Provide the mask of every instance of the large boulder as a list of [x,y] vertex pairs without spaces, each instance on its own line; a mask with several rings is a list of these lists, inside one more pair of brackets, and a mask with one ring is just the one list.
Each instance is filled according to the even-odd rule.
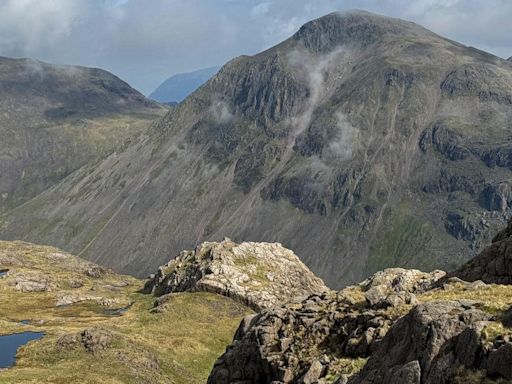
[[350,379],[349,384],[442,384],[453,383],[455,378],[465,369],[473,371],[491,368],[497,374],[508,373],[505,363],[507,359],[502,350],[510,347],[495,348],[493,342],[485,342],[481,330],[491,323],[492,316],[469,303],[460,301],[438,301],[416,306],[405,316],[395,323],[371,356],[361,371]]
[[328,291],[322,280],[315,276],[299,259],[292,251],[285,248],[280,243],[265,243],[245,242],[237,244],[228,239],[221,242],[205,242],[192,251],[185,251],[165,265],[159,268],[158,272],[148,280],[145,286],[145,290],[159,296],[171,293],[187,291],[204,291],[218,293],[242,303],[257,311],[281,304],[295,297]]
[[447,274],[443,271],[438,270],[428,273],[413,269],[394,268],[390,268],[378,272],[373,275],[359,284],[363,291],[367,302],[371,308],[384,308],[397,306],[403,304],[417,304],[415,294],[422,293],[434,287],[437,282]]
[[512,220],[510,220],[507,227],[499,233],[493,238],[492,243],[477,256],[462,266],[457,270],[449,274],[448,277],[457,277],[466,281],[470,281],[481,280],[486,283],[507,284],[512,284]]

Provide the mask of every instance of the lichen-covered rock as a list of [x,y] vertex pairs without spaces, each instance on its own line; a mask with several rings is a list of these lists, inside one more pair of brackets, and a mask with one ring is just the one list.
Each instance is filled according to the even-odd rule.
[[205,291],[218,293],[232,298],[256,310],[274,307],[295,297],[324,292],[328,290],[321,279],[317,278],[299,259],[293,252],[276,243],[263,243],[245,242],[237,244],[228,239],[219,243],[211,242],[203,243],[193,251],[184,251],[166,265],[159,268],[158,272],[146,283],[145,290],[156,295],[187,291]]
[[512,284],[512,220],[510,220],[507,227],[496,235],[493,239],[491,244],[486,248],[477,256],[454,272],[450,273],[447,277],[457,277],[466,281],[470,281],[481,280],[486,283],[507,284]]
[[119,299],[115,297],[108,297],[89,295],[84,295],[72,294],[70,295],[61,295],[57,298],[56,305],[57,307],[61,306],[65,306],[81,302],[86,302],[86,301],[98,303],[96,304],[104,306],[109,306],[120,303]]
[[[349,380],[349,384],[437,384],[452,383],[460,368],[477,369],[485,369],[490,346],[484,344],[480,336],[480,331],[491,320],[492,316],[470,304],[464,302],[450,301],[441,301],[428,303],[414,307],[407,315],[397,321],[385,336],[360,372]],[[495,358],[497,369],[502,369],[503,364],[501,358]]]
[[53,281],[45,275],[41,273],[35,272],[28,272],[22,273],[18,272],[10,273],[10,278],[9,285],[13,287],[15,290],[23,292],[42,292],[53,291],[59,287],[59,282]]
[[339,292],[328,292],[292,302],[278,308],[274,308],[246,318],[241,324],[232,343],[216,363],[208,381],[210,384],[239,383],[327,383],[329,379],[344,374],[351,374],[362,364],[385,334],[398,315],[382,309],[373,309],[366,307],[363,294],[359,287],[351,287]]
[[91,328],[85,330],[82,334],[82,342],[87,352],[95,354],[104,350],[108,348],[111,344],[113,336],[111,332],[107,330],[99,328]]
[[443,271],[438,270],[428,273],[412,269],[390,268],[378,272],[358,285],[364,290],[366,300],[370,307],[379,308],[395,307],[404,304],[418,304],[414,293],[421,293],[434,287],[438,280],[447,274]]

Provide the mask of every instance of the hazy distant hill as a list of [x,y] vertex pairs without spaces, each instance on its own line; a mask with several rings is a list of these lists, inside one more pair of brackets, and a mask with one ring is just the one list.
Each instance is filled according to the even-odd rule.
[[295,35],[275,47],[254,56],[242,56],[226,64],[219,73],[158,122],[148,134],[93,167],[84,167],[50,190],[0,219],[0,236],[56,245],[121,271],[146,275],[182,249],[194,247],[200,241],[228,236],[235,240],[278,241],[291,248],[333,288],[353,281],[388,266],[453,269],[488,242],[492,233],[503,225],[512,205],[512,66],[503,59],[443,38],[411,22],[356,11],[342,14],[335,13],[307,23]]
[[114,75],[100,69],[53,65],[30,59],[13,59],[0,57],[0,211],[20,204],[63,178],[74,170],[100,155],[104,155],[129,138],[147,129],[148,123],[163,113],[164,109],[156,103],[149,100]]
[[149,98],[165,103],[180,102],[193,92],[200,86],[210,79],[220,69],[219,65],[211,68],[201,69],[193,72],[174,75],[162,83],[154,92],[149,95]]

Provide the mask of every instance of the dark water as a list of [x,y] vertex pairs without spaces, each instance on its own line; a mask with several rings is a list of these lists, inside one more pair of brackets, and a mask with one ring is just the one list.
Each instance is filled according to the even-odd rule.
[[9,270],[7,269],[0,269],[0,277],[2,277],[6,275]]
[[15,362],[16,353],[19,347],[25,345],[30,341],[39,339],[44,336],[44,332],[24,332],[13,334],[0,336],[0,368],[7,368],[13,366]]

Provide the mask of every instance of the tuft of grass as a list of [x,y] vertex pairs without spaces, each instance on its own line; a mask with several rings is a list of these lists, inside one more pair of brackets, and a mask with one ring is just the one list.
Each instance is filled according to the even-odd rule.
[[451,289],[445,290],[440,289],[431,291],[417,297],[421,302],[425,302],[437,300],[470,300],[480,302],[483,310],[495,315],[499,315],[505,310],[509,308],[512,304],[512,287],[510,286],[493,284],[476,289],[467,289],[464,284],[456,283],[451,285]]

